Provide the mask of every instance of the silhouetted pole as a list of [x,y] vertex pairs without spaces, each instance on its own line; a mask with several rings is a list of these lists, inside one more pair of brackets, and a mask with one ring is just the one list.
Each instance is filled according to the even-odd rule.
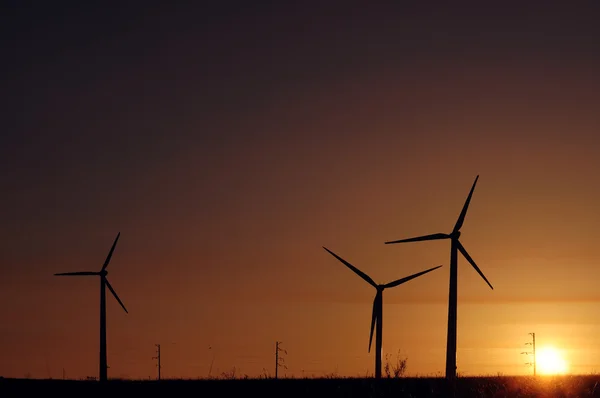
[[279,346],[280,342],[276,341],[275,360],[275,379],[279,378],[278,377],[279,358]]
[[[211,376],[211,374],[214,362],[215,357],[215,353],[213,349],[212,353],[213,353],[211,362],[208,374],[209,379]],[[212,350],[212,348],[213,347],[209,346],[209,350]]]
[[284,358],[279,355],[279,351],[283,351],[283,353],[287,354],[287,350],[282,349],[280,346],[283,343],[279,341],[276,341],[275,360],[276,358],[275,369],[275,379],[279,378],[278,377],[278,367],[283,366],[285,370],[288,367],[285,365]]
[[458,250],[456,240],[452,238],[451,243],[450,274],[449,293],[448,321],[447,332],[446,372],[446,379],[454,379],[456,376],[456,367],[457,319],[457,254]]
[[155,345],[157,348],[157,356],[152,358],[157,360],[158,376],[157,380],[161,380],[161,361],[160,344],[155,344]]
[[531,343],[527,343],[527,344],[531,344],[531,349],[533,356],[533,362],[532,360],[533,368],[533,375],[536,376],[537,371],[536,373],[535,347],[535,332],[534,334],[533,332],[528,334],[531,336]]
[[106,297],[105,290],[106,280],[104,274],[100,276],[101,282],[101,288],[100,311],[100,358],[99,381],[104,383],[107,379],[107,363],[106,340]]
[[376,352],[375,375],[376,379],[381,379],[382,369],[382,320],[383,298],[381,297],[383,293],[383,288],[378,288],[378,292],[379,298],[376,311],[377,316],[376,331]]
[[536,366],[535,349],[535,333],[529,333],[533,338],[533,371],[533,375],[536,376]]
[[527,362],[526,365],[532,365],[533,367],[533,375],[536,376],[536,369],[535,340],[535,333],[531,332],[533,333],[527,333],[532,336],[532,342],[528,342],[524,344],[526,345],[530,345],[532,346],[532,350],[531,352],[525,351],[527,352],[521,352],[521,354],[529,355],[531,354],[533,358],[531,362]]

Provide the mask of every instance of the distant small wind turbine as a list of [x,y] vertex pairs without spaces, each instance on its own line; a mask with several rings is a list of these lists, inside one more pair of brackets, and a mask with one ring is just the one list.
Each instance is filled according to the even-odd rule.
[[377,290],[373,305],[372,318],[369,343],[369,352],[370,352],[375,324],[376,326],[376,347],[375,370],[375,376],[378,380],[381,377],[382,335],[383,295],[383,289],[394,287],[402,284],[422,275],[441,267],[441,265],[383,285],[380,285],[374,282],[374,280],[354,266],[325,247],[322,247],[328,252],[371,285]]
[[446,359],[446,378],[453,379],[456,377],[456,352],[457,330],[457,253],[460,252],[492,289],[493,287],[468,253],[459,240],[461,234],[460,229],[462,227],[472,195],[479,177],[477,176],[472,186],[462,210],[454,227],[450,234],[440,233],[417,237],[385,242],[387,244],[446,239],[451,239],[450,270],[449,303],[448,312],[447,346]]
[[102,268],[99,272],[80,272],[58,273],[53,275],[58,276],[100,276],[100,352],[99,379],[102,383],[107,380],[107,367],[106,334],[106,300],[105,287],[107,287],[127,314],[127,310],[115,291],[106,278],[107,273],[106,269],[110,261],[120,235],[119,231]]

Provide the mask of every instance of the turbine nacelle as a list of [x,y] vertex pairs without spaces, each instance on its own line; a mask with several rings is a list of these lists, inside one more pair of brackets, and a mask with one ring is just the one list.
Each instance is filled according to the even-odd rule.
[[[436,240],[451,239],[454,245],[453,247],[457,249],[471,265],[482,278],[489,286],[492,290],[493,287],[461,243],[459,239],[461,235],[460,229],[464,222],[471,199],[479,176],[477,176],[473,184],[452,232],[449,234],[439,233],[428,235],[385,242],[385,244],[391,244],[411,242],[426,241]],[[451,263],[451,267],[457,265]]]

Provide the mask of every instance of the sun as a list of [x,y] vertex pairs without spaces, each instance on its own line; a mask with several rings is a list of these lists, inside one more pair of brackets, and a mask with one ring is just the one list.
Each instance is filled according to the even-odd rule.
[[562,356],[560,351],[553,347],[544,347],[537,350],[536,355],[536,360],[537,370],[539,374],[548,375],[565,374],[568,370],[568,365],[566,361]]

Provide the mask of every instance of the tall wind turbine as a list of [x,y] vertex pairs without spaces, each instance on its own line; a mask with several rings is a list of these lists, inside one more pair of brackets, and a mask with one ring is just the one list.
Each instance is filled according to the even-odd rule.
[[377,379],[381,378],[381,365],[382,343],[382,337],[383,291],[384,289],[394,287],[402,284],[422,275],[441,267],[441,265],[383,285],[378,285],[366,274],[325,247],[322,247],[328,252],[349,268],[377,290],[373,305],[372,318],[369,343],[369,352],[370,352],[375,324],[376,326],[376,348],[375,371],[375,376]]
[[447,346],[446,359],[446,378],[453,379],[456,377],[456,352],[457,330],[457,274],[458,250],[493,290],[493,287],[468,253],[459,240],[461,234],[460,229],[463,224],[472,195],[479,177],[477,176],[472,186],[462,210],[454,227],[450,234],[440,233],[418,237],[385,242],[385,244],[445,239],[451,239],[450,266],[449,301],[448,312]]
[[58,273],[53,275],[58,276],[100,276],[100,341],[99,374],[99,379],[102,383],[107,380],[107,362],[106,339],[106,300],[105,287],[107,287],[127,314],[127,310],[115,291],[106,278],[107,273],[106,269],[110,261],[120,235],[119,231],[102,268],[99,272],[80,272]]

